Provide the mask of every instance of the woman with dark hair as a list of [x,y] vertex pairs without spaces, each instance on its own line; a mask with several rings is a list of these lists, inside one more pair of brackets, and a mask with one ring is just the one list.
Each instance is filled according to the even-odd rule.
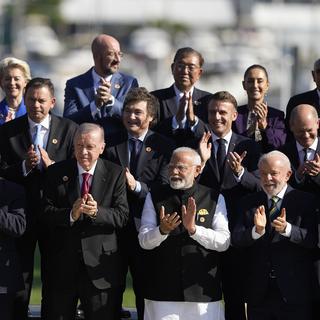
[[238,116],[236,120],[233,124],[233,131],[237,133],[253,139],[259,144],[263,153],[265,153],[280,147],[285,143],[286,137],[286,133],[284,119],[284,112],[268,106],[266,100],[266,96],[269,86],[268,74],[265,68],[260,65],[256,64],[249,67],[245,72],[242,84],[244,89],[247,93],[248,101],[246,105],[242,105],[237,108]]

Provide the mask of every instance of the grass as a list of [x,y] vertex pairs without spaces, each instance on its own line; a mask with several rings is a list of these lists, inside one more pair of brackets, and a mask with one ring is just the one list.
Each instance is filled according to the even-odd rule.
[[[40,304],[41,298],[41,290],[40,269],[40,258],[39,251],[37,248],[35,258],[34,277],[33,286],[31,294],[30,304]],[[127,288],[123,297],[123,306],[126,307],[135,307],[135,299],[132,287],[132,283],[130,275],[128,275],[127,278]]]

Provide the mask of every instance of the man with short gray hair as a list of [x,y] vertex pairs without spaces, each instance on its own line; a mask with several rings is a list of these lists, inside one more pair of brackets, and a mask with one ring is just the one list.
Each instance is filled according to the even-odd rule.
[[[214,319],[224,320],[224,315],[219,267],[219,252],[227,250],[230,240],[230,235],[224,197],[216,191],[196,183],[195,179],[201,171],[201,159],[198,153],[193,149],[182,147],[174,151],[169,164],[169,184],[154,186],[147,196],[142,215],[139,237],[140,244],[145,250],[145,280],[144,287],[146,295],[144,320],[191,319],[205,320]],[[178,317],[173,316],[178,313]]]

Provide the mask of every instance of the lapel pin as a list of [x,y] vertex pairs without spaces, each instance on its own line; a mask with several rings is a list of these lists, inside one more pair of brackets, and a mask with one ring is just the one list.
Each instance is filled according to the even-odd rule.
[[201,209],[198,211],[198,215],[200,216],[207,215],[210,213],[205,209]]
[[192,102],[194,103],[193,104],[196,106],[200,105],[202,103],[200,101],[196,100]]
[[152,151],[151,147],[146,147],[145,151],[146,149],[146,152],[151,152]]
[[52,143],[55,144],[59,143],[58,142],[58,140],[54,138],[53,140],[52,138]]
[[121,87],[119,83],[116,83],[114,86],[115,89],[120,89],[120,87]]
[[65,182],[67,182],[69,180],[68,176],[63,176],[62,180]]
[[205,222],[205,218],[204,217],[200,217],[200,222],[203,222],[201,223]]

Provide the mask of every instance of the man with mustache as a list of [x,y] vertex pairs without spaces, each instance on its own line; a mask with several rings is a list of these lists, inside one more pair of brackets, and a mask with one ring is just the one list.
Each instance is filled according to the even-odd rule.
[[204,319],[224,319],[219,267],[219,252],[228,249],[230,237],[224,197],[215,190],[199,185],[195,181],[201,170],[201,158],[195,150],[182,146],[174,151],[169,164],[169,184],[153,186],[146,199],[142,214],[141,225],[139,232],[139,241],[142,248],[146,249],[144,268],[145,309],[144,320],[185,319]]
[[109,35],[103,34],[99,34],[93,41],[91,47],[94,62],[94,66],[85,73],[68,80],[65,87],[64,116],[78,123],[89,122],[99,122],[100,119],[107,118],[110,123],[108,127],[107,135],[116,132],[120,123],[119,119],[122,113],[122,107],[124,99],[128,91],[133,87],[138,87],[137,79],[129,75],[119,72],[119,69],[123,53],[120,48],[120,44],[117,39]]

